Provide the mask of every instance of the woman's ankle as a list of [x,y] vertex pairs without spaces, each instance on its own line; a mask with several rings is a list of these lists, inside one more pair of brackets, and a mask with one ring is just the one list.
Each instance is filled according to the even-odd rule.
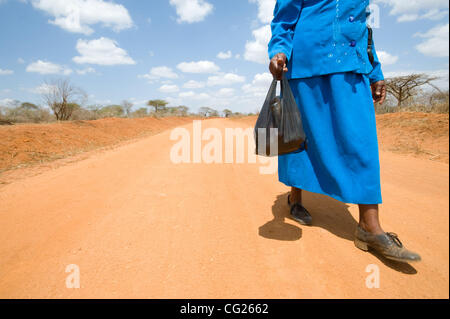
[[297,188],[292,188],[290,195],[290,203],[292,204],[297,203],[301,204],[302,202],[302,190]]
[[376,235],[383,234],[384,232],[380,225],[378,223],[378,225],[371,223],[367,223],[363,221],[360,221],[359,223],[359,227],[365,231],[371,234]]

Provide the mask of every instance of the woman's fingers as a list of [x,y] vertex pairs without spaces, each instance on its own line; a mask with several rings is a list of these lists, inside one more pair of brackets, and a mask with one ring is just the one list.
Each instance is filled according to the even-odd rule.
[[374,83],[371,85],[373,100],[374,104],[375,103],[383,104],[386,98],[386,86],[384,81],[379,81]]
[[278,53],[272,58],[270,62],[269,69],[275,79],[276,78],[277,80],[281,80],[283,73],[283,72],[287,72],[286,62],[286,58],[285,54],[281,53]]

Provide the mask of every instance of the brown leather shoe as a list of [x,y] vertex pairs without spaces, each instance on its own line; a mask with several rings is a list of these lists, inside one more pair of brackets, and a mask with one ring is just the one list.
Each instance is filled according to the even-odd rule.
[[367,250],[372,249],[383,255],[385,257],[389,259],[401,262],[417,262],[421,260],[421,258],[419,254],[410,251],[405,248],[395,233],[385,233],[377,235],[371,234],[362,229],[360,226],[358,226],[355,235],[355,246],[360,249],[364,251],[369,251]]

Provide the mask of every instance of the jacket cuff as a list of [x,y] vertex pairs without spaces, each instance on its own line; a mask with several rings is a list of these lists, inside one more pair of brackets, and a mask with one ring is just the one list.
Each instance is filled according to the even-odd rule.
[[385,80],[384,76],[382,75],[384,74],[372,74],[370,75],[369,76],[370,84],[376,83],[376,82]]
[[272,48],[269,52],[269,60],[271,60],[276,54],[281,53],[285,54],[287,59],[286,63],[290,60],[291,56],[292,49],[288,52],[285,48],[278,47],[274,47],[276,48]]

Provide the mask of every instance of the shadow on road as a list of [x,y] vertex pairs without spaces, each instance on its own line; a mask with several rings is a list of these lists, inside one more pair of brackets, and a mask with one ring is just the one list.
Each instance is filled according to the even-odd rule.
[[272,212],[274,219],[268,222],[259,228],[259,235],[266,238],[271,239],[286,241],[292,241],[299,240],[302,236],[302,229],[298,227],[285,222],[285,218],[290,218],[288,210],[287,199],[288,193],[285,194],[279,195],[278,194],[277,198],[272,207]]
[[[303,204],[310,212],[313,217],[313,225],[310,227],[319,227],[324,229],[339,237],[350,241],[354,241],[354,232],[358,223],[353,217],[348,209],[349,205],[346,204],[327,196],[303,191]],[[284,241],[293,241],[300,240],[302,236],[302,228],[285,222],[285,219],[291,219],[287,202],[288,193],[278,195],[272,207],[273,220],[267,222],[259,228],[259,235],[265,238]],[[417,270],[409,264],[389,260],[375,252],[370,252],[382,262],[386,266],[405,274],[416,274]]]

